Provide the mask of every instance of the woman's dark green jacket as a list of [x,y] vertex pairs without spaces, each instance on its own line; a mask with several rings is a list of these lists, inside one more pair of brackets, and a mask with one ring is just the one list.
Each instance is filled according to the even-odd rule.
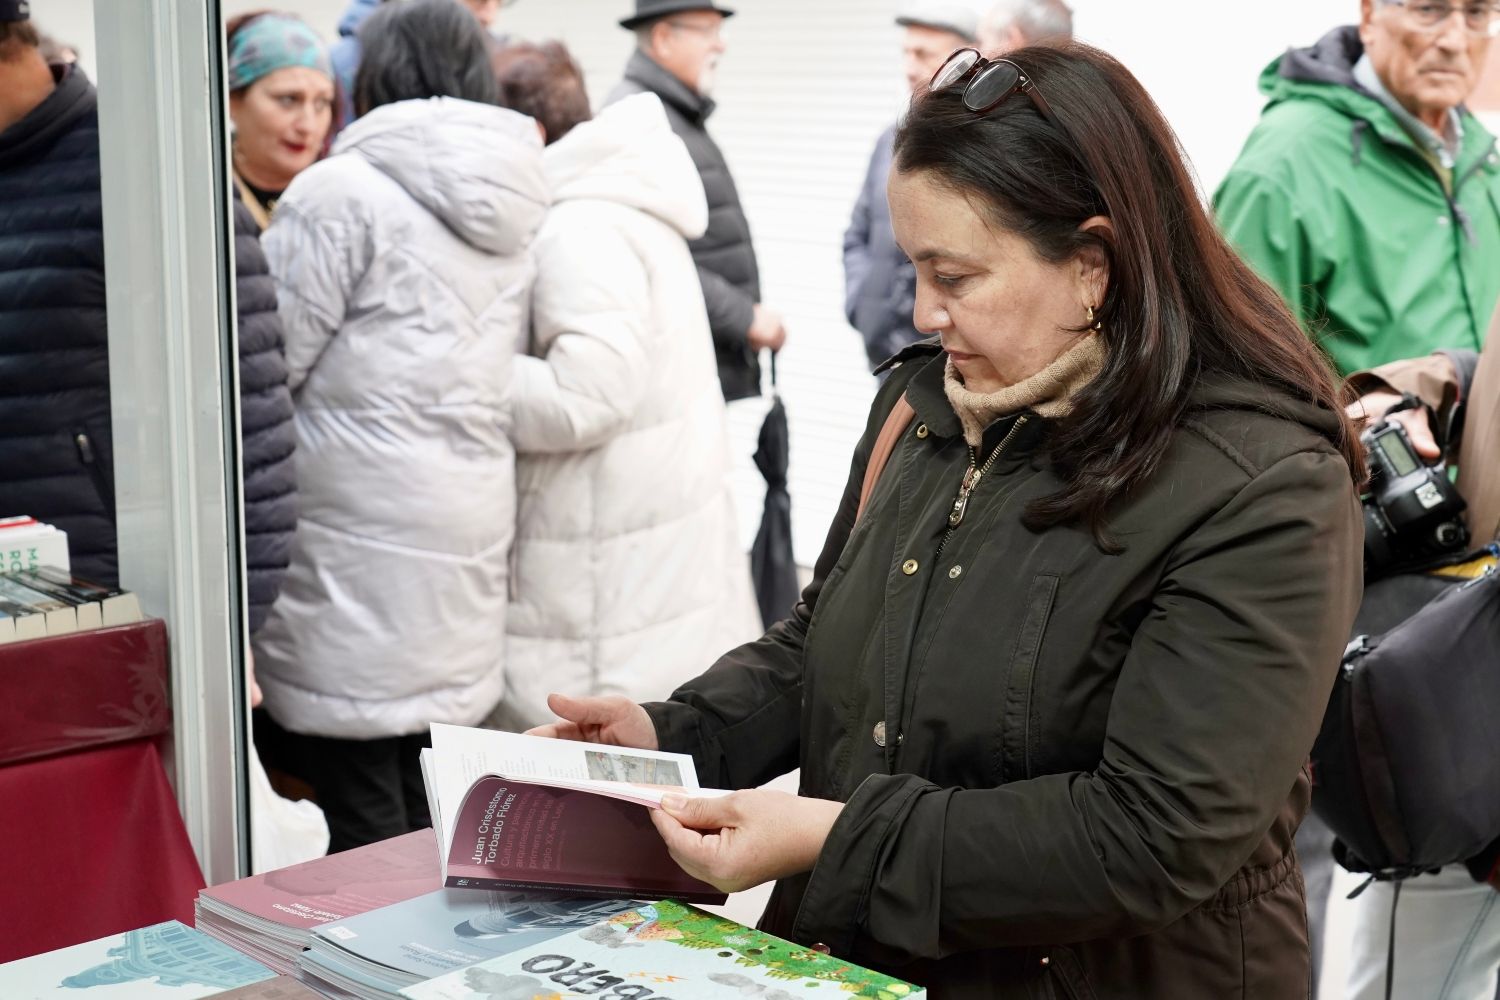
[[[1362,520],[1348,467],[1332,442],[1340,426],[1332,412],[1250,384],[1203,384],[1154,477],[1117,505],[1110,526],[1124,553],[1107,556],[1077,527],[1034,533],[1020,523],[1025,504],[1061,487],[1046,463],[1046,422],[1031,413],[1000,419],[985,441],[1011,440],[951,534],[947,519],[969,455],[942,387],[943,355],[929,342],[908,348],[878,395],[814,578],[792,616],[649,709],[664,749],[693,753],[705,784],[749,788],[800,765],[803,794],[847,802],[811,875],[781,882],[764,917],[765,929],[926,985],[935,997],[1209,998],[1303,998],[1309,970],[1303,885],[1291,843],[1309,796],[1303,765],[1319,725],[1361,593]],[[854,516],[866,462],[885,417],[903,390],[916,412],[856,527]]]

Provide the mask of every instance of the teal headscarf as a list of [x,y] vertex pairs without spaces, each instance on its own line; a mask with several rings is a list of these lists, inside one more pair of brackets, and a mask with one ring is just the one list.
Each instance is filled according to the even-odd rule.
[[303,67],[313,69],[333,78],[333,70],[328,54],[317,34],[301,19],[289,14],[269,13],[252,19],[237,32],[230,45],[228,76],[229,91],[236,91],[277,70],[289,67]]

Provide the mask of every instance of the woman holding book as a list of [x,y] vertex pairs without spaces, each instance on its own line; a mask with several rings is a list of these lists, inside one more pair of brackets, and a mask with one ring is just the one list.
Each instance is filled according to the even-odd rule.
[[1202,998],[1305,996],[1310,975],[1304,897],[1292,837],[1309,800],[1305,764],[1361,593],[1362,522],[1355,489],[1364,467],[1324,362],[1272,290],[1245,268],[1212,228],[1171,130],[1139,83],[1111,57],[1084,46],[1024,49],[995,62],[960,49],[916,101],[897,136],[889,194],[896,239],[918,267],[917,327],[938,335],[897,355],[877,397],[815,575],[793,615],[658,703],[553,697],[560,720],[541,733],[692,753],[704,783],[749,790],[800,764],[802,796],[746,790],[722,799],[671,800],[656,825],[685,869],[729,891],[777,878],[764,928],[932,988],[937,996]]
[[471,725],[482,719],[502,695],[509,549],[514,530],[515,482],[507,398],[512,358],[521,343],[533,270],[527,248],[549,204],[538,135],[531,119],[494,106],[497,94],[483,31],[467,9],[446,0],[386,4],[366,22],[354,103],[361,117],[341,134],[332,155],[298,175],[281,199],[263,241],[278,288],[296,416],[300,510],[289,573],[255,650],[268,713],[291,735],[292,767],[312,784],[329,822],[334,851],[416,830],[429,822],[417,758],[431,722]]

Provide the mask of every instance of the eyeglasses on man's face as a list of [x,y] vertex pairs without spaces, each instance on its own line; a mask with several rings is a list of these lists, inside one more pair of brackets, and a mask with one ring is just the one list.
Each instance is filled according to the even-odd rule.
[[1439,29],[1456,13],[1461,15],[1468,34],[1478,37],[1493,37],[1500,33],[1500,3],[1490,2],[1472,2],[1455,5],[1437,0],[1383,0],[1387,5],[1400,7],[1408,21],[1421,30],[1432,31]]
[[667,24],[674,29],[694,33],[708,41],[717,41],[722,40],[723,36],[722,20],[714,23],[703,23],[672,19],[668,19]]

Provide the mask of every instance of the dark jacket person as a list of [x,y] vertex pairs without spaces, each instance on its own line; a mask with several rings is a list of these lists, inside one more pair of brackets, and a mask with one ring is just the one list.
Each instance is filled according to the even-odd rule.
[[[890,200],[896,239],[918,267],[917,325],[940,335],[899,354],[872,410],[814,578],[792,616],[660,702],[642,707],[610,699],[553,699],[565,719],[544,732],[692,753],[704,784],[746,790],[801,765],[801,796],[751,789],[722,798],[670,801],[652,817],[685,869],[728,890],[778,878],[764,928],[921,984],[940,997],[1285,998],[1307,995],[1309,964],[1302,882],[1291,840],[1309,799],[1305,765],[1360,597],[1362,526],[1355,488],[1364,466],[1322,360],[1277,296],[1229,251],[1204,212],[1170,129],[1138,82],[1111,57],[1082,45],[1020,49],[1007,64],[960,65],[914,105],[896,138]],[[866,470],[885,427],[894,448],[858,516]],[[903,397],[915,415],[887,422]]]
[[67,532],[73,574],[109,586],[118,580],[96,90],[77,66],[48,66],[42,58],[33,25],[24,21],[0,21],[0,516],[29,514]]
[[608,96],[607,104],[636,93],[655,93],[665,106],[670,127],[685,143],[702,180],[709,207],[709,223],[704,235],[689,242],[707,309],[721,386],[726,401],[760,395],[760,372],[756,353],[762,348],[780,349],[786,335],[778,315],[760,304],[760,274],[748,224],[728,162],[707,129],[707,121],[717,105],[706,94],[722,46],[718,24],[732,12],[695,0],[637,0],[638,15],[622,20],[622,26],[636,30],[641,46],[630,58],[623,79]]

